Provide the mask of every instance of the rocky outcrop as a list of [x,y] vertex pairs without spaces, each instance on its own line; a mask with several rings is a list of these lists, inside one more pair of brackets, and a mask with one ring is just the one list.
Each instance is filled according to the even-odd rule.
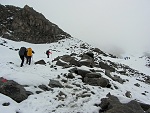
[[46,19],[42,14],[37,12],[32,8],[28,6],[27,5],[22,8],[17,7],[8,5],[4,6],[5,5],[0,5],[0,37],[1,35],[4,39],[5,38],[17,41],[24,41],[32,43],[48,43],[55,42],[55,41],[69,37],[71,36],[65,32],[61,29],[55,24]]
[[104,88],[105,87],[110,88],[111,86],[108,79],[101,77],[102,78],[97,78],[91,77],[93,78],[85,77],[84,78],[84,82],[87,84],[94,86],[100,86]]
[[34,63],[35,64],[45,65],[47,63],[43,60],[40,60]]
[[0,93],[1,93],[11,98],[17,102],[22,102],[23,100],[27,99],[28,96],[26,92],[25,88],[16,82],[12,80],[8,80],[6,79],[1,77],[0,80]]
[[50,78],[50,81],[48,85],[49,86],[52,88],[56,87],[61,88],[65,87],[60,83],[60,82],[56,80],[51,80]]
[[115,72],[115,68],[114,68],[106,63],[102,62],[99,62],[100,69],[101,68],[106,70],[110,70],[111,72]]
[[100,105],[101,109],[100,109],[99,113],[146,113],[144,112],[148,113],[150,108],[150,105],[145,104],[141,103],[136,102],[138,101],[132,100],[128,103],[121,103],[117,97],[113,95],[109,94],[107,94],[107,97],[109,98],[105,98],[101,99],[101,101]]

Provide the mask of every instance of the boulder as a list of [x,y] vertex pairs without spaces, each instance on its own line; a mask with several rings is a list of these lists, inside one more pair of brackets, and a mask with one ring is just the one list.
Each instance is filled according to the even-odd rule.
[[94,61],[90,59],[83,59],[85,60],[80,60],[79,64],[80,62],[80,64],[85,66],[90,67],[92,68],[94,64]]
[[144,111],[138,102],[134,100],[131,100],[130,102],[126,104],[129,108],[130,108],[136,113],[144,113]]
[[43,60],[40,60],[34,63],[35,64],[45,65],[47,63]]
[[94,54],[91,52],[87,52],[86,55],[87,55],[94,59]]
[[68,73],[66,76],[66,78],[72,79],[75,78],[73,74],[74,73]]
[[114,68],[103,62],[99,62],[99,67],[103,69],[108,70],[111,72],[115,72],[115,68]]
[[95,86],[107,87],[109,84],[109,80],[105,78],[92,78],[84,77],[84,81],[85,83],[90,85]]
[[51,89],[45,85],[42,84],[42,85],[37,86],[44,91],[50,91],[51,90],[52,92],[52,89]]
[[[148,112],[148,113],[150,113],[150,105],[149,104],[145,104],[145,103],[139,103],[143,110],[146,111],[146,113]],[[149,111],[149,112],[148,111]]]
[[1,93],[11,98],[17,102],[21,102],[26,99],[27,99],[28,96],[26,92],[25,88],[16,82],[12,80],[7,80],[3,78],[0,78],[0,93]]
[[109,77],[110,78],[112,78],[110,71],[111,70],[105,70],[105,75]]
[[74,73],[78,75],[81,75],[82,77],[86,77],[84,76],[88,73],[91,73],[91,71],[81,69],[77,68],[73,68],[69,70],[69,72]]
[[53,88],[57,87],[58,88],[63,88],[64,86],[58,81],[54,80],[50,80],[49,84],[48,85]]
[[101,78],[101,74],[99,73],[94,72],[90,73],[88,73],[84,76],[86,77],[91,78]]
[[109,56],[107,54],[102,51],[98,48],[93,48],[93,51],[98,53],[99,54],[103,54],[105,56]]
[[112,79],[114,81],[116,81],[122,84],[126,81],[125,80],[121,78],[119,78],[121,77],[116,75],[112,76],[111,75],[110,70],[105,70],[105,75]]
[[56,65],[64,67],[68,65],[68,64],[59,60],[56,62]]
[[99,113],[144,113],[144,111],[140,105],[137,101],[133,100],[128,103],[121,103],[117,97],[113,95],[110,94],[110,93],[106,96],[109,98],[105,98],[101,99],[101,101],[100,105],[101,109],[100,109]]
[[74,58],[73,57],[70,61],[70,65],[74,65],[80,67],[81,65],[79,61],[78,61]]
[[69,62],[74,58],[69,55],[64,55],[61,57],[61,61],[62,60],[66,62]]
[[150,113],[150,108],[145,112],[146,113]]
[[133,97],[132,96],[130,91],[126,91],[125,96],[129,98]]
[[111,79],[118,82],[122,84],[126,81],[125,80],[121,78],[119,77],[121,76],[113,75],[115,76],[110,78],[113,78]]
[[81,60],[86,59],[92,59],[92,61],[94,57],[93,53],[89,54],[91,53],[85,53],[81,56]]

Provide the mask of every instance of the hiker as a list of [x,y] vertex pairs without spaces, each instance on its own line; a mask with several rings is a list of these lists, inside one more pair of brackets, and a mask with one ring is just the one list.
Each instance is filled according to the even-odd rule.
[[24,57],[25,57],[27,63],[27,49],[26,49]]
[[33,52],[32,48],[28,48],[27,51],[27,62],[26,63],[30,65],[31,63],[31,59],[33,53],[34,55],[34,50]]
[[127,60],[131,58],[130,57],[126,57],[123,59]]
[[28,50],[24,47],[21,47],[19,51],[19,55],[21,59],[21,63],[20,67],[22,67],[24,62],[24,58],[26,55],[26,51]]
[[46,54],[48,59],[49,57],[49,55],[52,54],[49,49],[48,51],[47,49]]

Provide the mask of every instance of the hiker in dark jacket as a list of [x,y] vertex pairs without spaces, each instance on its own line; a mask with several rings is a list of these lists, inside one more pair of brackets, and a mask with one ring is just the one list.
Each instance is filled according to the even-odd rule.
[[48,59],[49,57],[49,55],[52,54],[49,49],[48,51],[47,49],[46,54]]
[[20,67],[22,67],[24,62],[24,58],[26,54],[27,49],[25,47],[21,47],[19,51],[19,55],[21,59],[21,63]]

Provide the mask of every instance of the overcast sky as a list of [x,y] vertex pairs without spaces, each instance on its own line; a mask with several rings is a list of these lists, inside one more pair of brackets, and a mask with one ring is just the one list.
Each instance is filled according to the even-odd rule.
[[0,0],[1,5],[13,5],[18,6],[22,8],[27,4],[38,12],[42,13],[48,20],[58,25],[62,29],[74,37],[82,40],[105,51],[111,51],[119,53],[123,53],[125,51],[133,51],[135,52],[150,51],[150,0]]

